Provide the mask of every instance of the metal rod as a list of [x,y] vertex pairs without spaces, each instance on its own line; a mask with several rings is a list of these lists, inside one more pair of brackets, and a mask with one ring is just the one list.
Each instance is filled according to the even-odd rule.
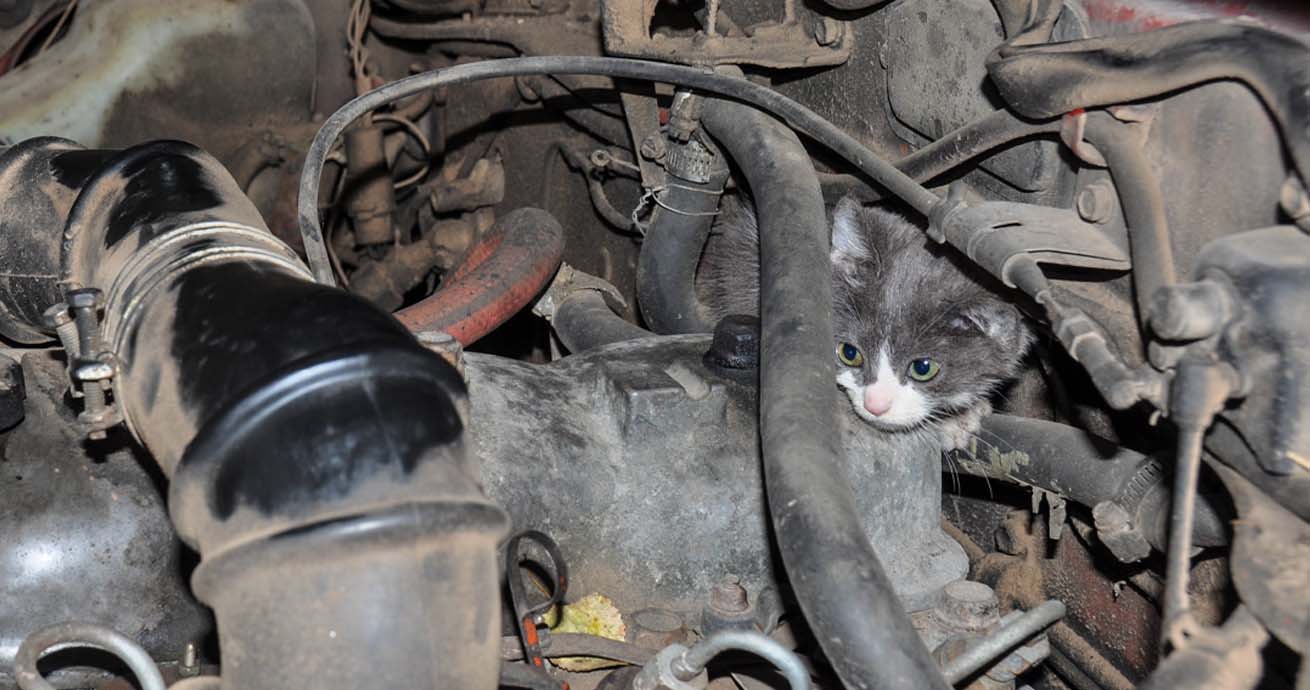
[[687,676],[681,680],[689,680],[697,675],[717,656],[728,651],[741,651],[750,653],[769,661],[787,680],[791,690],[809,690],[811,686],[809,672],[797,654],[762,634],[742,631],[724,631],[713,635],[687,650],[673,670],[678,675],[680,671]]
[[942,670],[948,682],[954,685],[966,679],[1062,618],[1066,611],[1064,604],[1056,600],[1049,600],[1027,612],[995,633],[970,647],[943,666]]
[[166,686],[159,670],[150,656],[140,645],[116,631],[97,625],[82,623],[64,623],[48,627],[29,635],[20,646],[14,659],[14,674],[16,682],[22,690],[54,690],[54,686],[42,676],[37,667],[38,660],[46,653],[53,650],[72,647],[90,647],[103,650],[119,658],[131,670],[142,690],[165,690]]
[[1163,601],[1162,642],[1170,642],[1175,649],[1181,647],[1189,627],[1189,603],[1188,589],[1193,527],[1195,522],[1196,490],[1204,432],[1204,427],[1180,429],[1178,452],[1172,495],[1173,501],[1167,550],[1166,579]]

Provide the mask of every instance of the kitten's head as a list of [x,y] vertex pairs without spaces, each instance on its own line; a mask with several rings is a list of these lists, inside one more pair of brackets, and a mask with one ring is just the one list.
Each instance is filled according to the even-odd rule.
[[995,294],[990,279],[974,272],[968,264],[930,242],[924,232],[897,212],[875,207],[865,208],[849,197],[839,202],[834,215],[831,257],[833,262],[835,355],[838,361],[837,381],[861,417],[882,429],[901,430],[914,428],[980,404],[999,385],[1014,376],[1032,337],[1018,310]]

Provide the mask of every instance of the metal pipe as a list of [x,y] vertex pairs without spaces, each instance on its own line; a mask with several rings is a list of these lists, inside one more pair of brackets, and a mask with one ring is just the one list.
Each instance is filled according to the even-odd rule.
[[710,98],[702,109],[701,124],[745,175],[755,198],[761,241],[761,428],[764,475],[771,520],[786,572],[807,619],[839,677],[848,688],[928,688],[944,690],[948,687],[911,623],[865,533],[850,487],[843,482],[842,453],[836,418],[828,225],[814,167],[793,131],[773,117],[735,101]]
[[791,690],[809,690],[811,683],[809,672],[804,663],[798,655],[765,635],[756,632],[734,631],[722,631],[697,643],[685,652],[680,659],[674,662],[672,670],[685,681],[695,677],[716,657],[727,651],[743,651],[760,657],[771,663],[786,679]]
[[942,671],[948,682],[955,686],[1061,619],[1067,613],[1064,604],[1056,600],[1049,600],[1026,612],[1020,617],[984,639],[972,645],[943,666]]
[[49,651],[72,647],[91,647],[111,653],[125,663],[135,677],[142,690],[165,690],[166,686],[159,670],[150,656],[140,645],[113,630],[97,625],[86,623],[64,623],[45,628],[29,635],[20,646],[14,659],[14,677],[21,690],[56,690],[41,674],[37,665],[40,658]]

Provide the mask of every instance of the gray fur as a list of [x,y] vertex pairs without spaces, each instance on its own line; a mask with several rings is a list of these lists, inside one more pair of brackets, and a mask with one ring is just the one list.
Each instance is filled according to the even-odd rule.
[[[913,382],[932,407],[931,421],[985,407],[989,394],[1016,375],[1021,359],[1034,338],[1017,308],[999,295],[1000,285],[946,248],[933,244],[921,228],[896,211],[881,207],[863,207],[852,198],[841,199],[834,212],[833,249],[834,334],[837,342],[852,342],[866,354],[856,378],[863,384],[874,383],[880,344],[888,343],[890,363],[895,371],[904,371],[915,358],[930,357],[940,362],[942,372],[929,382]],[[700,295],[716,318],[733,313],[759,314],[759,282],[758,228],[749,202],[724,200],[726,205],[704,252],[699,280]]]

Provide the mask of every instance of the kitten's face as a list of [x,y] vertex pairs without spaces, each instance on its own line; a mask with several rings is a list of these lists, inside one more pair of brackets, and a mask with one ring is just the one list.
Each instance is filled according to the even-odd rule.
[[907,430],[979,405],[998,386],[1013,377],[1031,338],[1016,309],[967,275],[954,260],[930,246],[921,230],[897,214],[881,209],[861,209],[857,204],[842,202],[835,214],[833,240],[835,357],[837,361],[837,382],[861,418],[885,430]]

